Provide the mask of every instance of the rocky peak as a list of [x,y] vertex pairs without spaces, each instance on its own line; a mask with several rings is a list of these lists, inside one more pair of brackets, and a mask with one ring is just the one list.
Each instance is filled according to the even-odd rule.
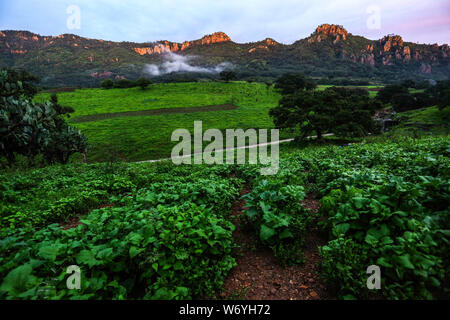
[[397,46],[402,47],[403,45],[403,40],[401,36],[397,35],[391,35],[393,34],[389,35],[388,35],[379,40],[380,43],[383,47],[384,52],[386,52],[390,51],[392,47],[396,47]]
[[279,44],[273,39],[271,38],[267,38],[263,41],[269,46],[273,46]]
[[255,43],[253,43],[254,46],[250,49],[247,51],[250,53],[252,53],[258,50],[260,51],[261,50],[269,51],[270,49],[270,47],[279,45],[280,44],[271,38],[266,38],[265,40]]
[[181,51],[182,51],[192,46],[199,45],[207,45],[211,44],[227,42],[231,42],[231,38],[226,34],[222,32],[217,32],[210,35],[205,35],[202,39],[193,41],[187,41],[181,44]]
[[205,36],[201,39],[201,43],[204,44],[211,44],[223,42],[227,42],[231,41],[231,38],[226,34],[222,32],[217,32],[210,35]]
[[315,29],[315,34],[323,34],[332,36],[336,36],[339,35],[345,37],[349,34],[345,28],[343,26],[331,24],[323,24],[319,26]]
[[334,44],[342,40],[346,40],[348,35],[350,35],[344,27],[339,25],[321,24],[323,25],[318,26],[315,31],[308,40],[309,43],[320,42],[324,39],[328,37],[332,39]]

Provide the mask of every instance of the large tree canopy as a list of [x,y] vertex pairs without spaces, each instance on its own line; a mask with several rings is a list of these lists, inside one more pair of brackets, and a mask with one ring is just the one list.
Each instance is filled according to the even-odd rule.
[[404,95],[409,94],[408,88],[402,85],[398,84],[391,84],[393,85],[388,85],[383,88],[379,91],[377,95],[377,99],[386,104],[388,103],[392,103],[393,101],[393,97],[396,95]]
[[40,81],[40,79],[24,70],[6,69],[1,69],[0,71],[4,72],[5,79],[0,83],[0,97],[5,97],[12,96],[17,99],[21,96],[24,96],[31,99],[38,91],[37,85]]
[[59,105],[56,96],[53,96],[51,101],[40,104],[34,102],[28,98],[31,91],[23,86],[24,81],[13,79],[9,74],[10,70],[0,70],[0,157],[5,157],[10,164],[15,161],[15,156],[19,154],[29,158],[42,154],[48,162],[57,162],[66,163],[71,155],[76,152],[85,152],[87,145],[87,140],[78,130],[68,125],[62,115],[74,110]]
[[279,89],[283,95],[292,94],[299,90],[311,90],[316,88],[316,84],[310,80],[305,78],[302,74],[285,74],[278,79],[275,83],[275,89]]
[[299,128],[301,131],[301,138],[305,138],[315,132],[320,140],[324,133],[331,132],[338,136],[349,137],[356,137],[363,136],[375,130],[375,124],[372,117],[375,111],[381,107],[380,103],[370,99],[369,95],[359,90],[346,89],[342,88],[329,88],[323,91],[298,91],[291,95],[284,96],[280,101],[278,106],[270,110],[270,116],[273,117],[275,125],[279,128]]
[[443,109],[446,107],[450,106],[450,80],[445,80],[443,81],[438,81],[436,85],[431,87],[426,90],[426,93],[430,94],[433,98],[439,109]]

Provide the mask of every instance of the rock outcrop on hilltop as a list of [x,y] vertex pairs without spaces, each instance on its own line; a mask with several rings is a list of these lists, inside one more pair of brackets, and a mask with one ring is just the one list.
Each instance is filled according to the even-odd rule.
[[274,47],[279,45],[279,43],[274,40],[270,38],[267,38],[263,41],[258,43],[251,47],[248,51],[249,53],[253,53],[257,51],[257,50],[260,51],[260,50],[269,51],[270,49],[270,47]]
[[342,26],[338,25],[323,24],[319,26],[318,26],[315,31],[310,37],[308,40],[309,43],[320,42],[325,38],[329,37],[333,38],[332,39],[335,44],[341,40],[346,40],[348,35],[350,35],[346,29]]
[[210,45],[225,42],[232,42],[229,36],[222,32],[218,32],[213,34],[205,36],[202,39],[193,41],[186,41],[182,43],[175,43],[167,41],[163,41],[151,44],[150,46],[140,47],[133,48],[134,51],[141,55],[161,54],[165,52],[174,52],[183,51],[190,47],[195,46]]

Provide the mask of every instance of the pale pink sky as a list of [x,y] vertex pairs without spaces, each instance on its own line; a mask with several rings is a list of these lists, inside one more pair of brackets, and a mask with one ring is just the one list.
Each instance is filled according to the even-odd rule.
[[[16,0],[12,1],[0,0],[0,29],[27,30],[44,35],[56,35],[64,33],[74,33],[82,36],[108,40],[141,42],[162,40],[179,41],[198,39],[204,35],[219,31],[226,32],[235,42],[245,42],[258,41],[270,36],[281,43],[290,43],[309,36],[319,24],[326,23],[343,25],[349,32],[372,39],[378,39],[389,33],[399,34],[407,41],[425,43],[450,43],[450,0],[215,0]],[[81,28],[74,30],[67,27],[67,8],[71,5],[79,6],[81,14]],[[374,6],[380,11],[380,29],[367,28],[367,21],[370,16],[368,9]]]

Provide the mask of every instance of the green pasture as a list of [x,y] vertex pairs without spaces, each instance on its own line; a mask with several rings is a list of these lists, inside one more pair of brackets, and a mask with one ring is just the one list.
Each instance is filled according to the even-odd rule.
[[[175,129],[184,128],[193,131],[194,121],[203,121],[203,129],[215,128],[219,129],[238,128],[246,129],[251,128],[273,128],[273,123],[268,114],[269,109],[277,105],[280,96],[273,87],[269,87],[264,84],[240,82],[225,83],[211,82],[191,83],[153,84],[146,91],[139,88],[106,90],[102,89],[82,89],[71,92],[58,93],[59,104],[66,106],[71,106],[75,111],[69,120],[88,137],[90,148],[87,156],[89,161],[101,161],[117,159],[129,161],[136,161],[156,159],[170,156],[171,149],[177,142],[170,142],[172,133]],[[217,105],[230,104],[238,106],[236,110],[227,110],[145,116],[118,117],[91,122],[77,123],[76,118],[80,116],[130,111],[151,110],[166,108],[195,107]],[[35,101],[44,101],[49,99],[50,93],[42,93],[36,96]]]

